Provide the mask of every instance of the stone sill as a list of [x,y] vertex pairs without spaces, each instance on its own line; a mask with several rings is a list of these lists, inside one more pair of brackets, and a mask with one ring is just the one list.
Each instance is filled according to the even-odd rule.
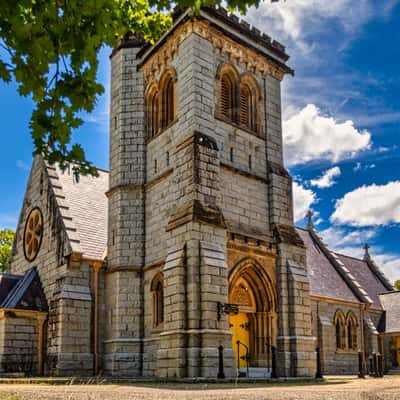
[[173,121],[167,126],[165,128],[161,129],[151,138],[147,140],[147,144],[151,143],[151,142],[157,138],[174,125],[179,121],[178,117],[175,117]]
[[358,355],[358,350],[346,349],[336,349],[335,354],[344,355]]
[[239,129],[252,135],[260,139],[265,141],[265,137],[264,137],[258,132],[252,130],[229,119],[222,117],[217,114],[214,115],[215,119],[216,119],[234,127]]

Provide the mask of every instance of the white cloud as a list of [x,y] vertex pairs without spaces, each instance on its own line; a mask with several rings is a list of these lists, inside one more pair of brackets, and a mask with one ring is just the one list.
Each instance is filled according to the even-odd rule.
[[302,220],[305,216],[311,205],[316,202],[317,199],[315,194],[312,190],[304,188],[302,185],[296,182],[293,182],[293,189],[294,211],[294,221],[297,222]]
[[328,188],[334,185],[337,182],[333,179],[341,175],[341,170],[339,167],[335,166],[335,167],[329,169],[325,171],[325,173],[319,178],[310,180],[310,184],[319,188]]
[[261,3],[258,9],[253,8],[249,10],[248,16],[252,23],[262,28],[263,26],[268,27],[268,31],[278,36],[284,36],[285,38],[298,41],[306,36],[311,32],[320,32],[329,29],[330,25],[327,20],[330,19],[335,22],[339,23],[343,30],[348,33],[356,31],[373,16],[376,11],[382,16],[383,11],[379,12],[382,7],[377,7],[378,10],[374,10],[374,2],[371,0],[361,0],[357,2],[350,0],[337,0],[333,1],[319,0],[298,0],[280,1],[276,3],[272,3],[268,0]]
[[351,249],[355,248],[357,251],[356,256],[353,250],[350,255],[353,255],[357,257],[361,256],[363,253],[362,246],[377,235],[376,230],[372,229],[367,229],[363,230],[359,229],[355,230],[351,230],[332,226],[320,232],[319,233],[324,241],[328,246],[336,251],[341,252],[345,254],[349,254],[347,249],[351,248]]
[[330,217],[331,222],[335,222],[352,226],[373,226],[384,225],[392,223],[400,223],[400,181],[394,181],[384,185],[378,185],[374,184],[369,186],[364,185],[344,195],[344,197],[336,201],[334,213]]
[[24,171],[30,171],[31,168],[29,164],[22,160],[17,160],[16,165],[18,168]]
[[334,162],[353,157],[360,152],[371,147],[371,134],[366,131],[360,131],[355,128],[353,122],[349,120],[341,123],[337,122],[334,118],[322,115],[319,109],[313,104],[309,104],[301,110],[301,111],[284,122],[283,127],[285,158],[286,164],[290,166],[298,164],[303,164],[315,160],[326,160]]
[[376,264],[377,264],[388,279],[393,282],[396,280],[400,279],[400,255],[396,254],[378,254],[374,255],[372,252],[372,257]]
[[361,162],[357,162],[353,169],[354,172],[363,171],[365,171],[369,169],[373,169],[376,168],[376,164],[367,164],[363,165]]

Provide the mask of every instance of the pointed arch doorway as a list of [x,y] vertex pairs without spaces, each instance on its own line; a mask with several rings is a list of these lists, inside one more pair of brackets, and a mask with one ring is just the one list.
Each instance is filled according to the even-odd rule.
[[236,367],[240,369],[250,367],[254,367],[271,368],[271,346],[275,345],[276,341],[276,300],[275,290],[271,280],[267,273],[262,266],[257,263],[254,260],[248,259],[241,262],[233,268],[229,278],[229,303],[238,305],[239,309],[238,314],[230,316],[230,329],[232,333],[232,347],[235,352]]

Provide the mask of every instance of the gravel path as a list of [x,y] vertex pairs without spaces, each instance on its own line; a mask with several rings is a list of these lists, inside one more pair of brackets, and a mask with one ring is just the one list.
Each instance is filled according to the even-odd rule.
[[240,384],[236,387],[232,384],[143,384],[121,385],[106,384],[102,385],[62,385],[26,384],[0,385],[0,400],[153,400],[262,400],[395,400],[400,400],[400,377],[386,377],[382,379],[350,380],[331,380],[318,384],[304,384],[284,383],[272,385],[264,384]]

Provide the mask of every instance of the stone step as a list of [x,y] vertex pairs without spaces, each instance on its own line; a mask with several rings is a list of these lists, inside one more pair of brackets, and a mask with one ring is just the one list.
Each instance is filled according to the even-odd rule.
[[271,377],[271,369],[265,368],[250,367],[248,370],[245,368],[241,368],[239,371],[239,376],[240,376],[248,378],[261,379],[266,379]]
[[388,371],[387,374],[388,375],[400,375],[400,367],[396,367],[398,368],[393,368]]

